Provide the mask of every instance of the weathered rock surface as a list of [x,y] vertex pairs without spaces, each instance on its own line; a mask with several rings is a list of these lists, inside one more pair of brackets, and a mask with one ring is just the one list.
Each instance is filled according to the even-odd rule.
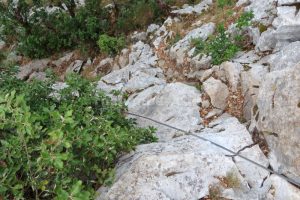
[[34,72],[39,72],[44,71],[47,67],[47,66],[50,61],[50,59],[44,59],[40,60],[34,60],[29,63],[25,65],[20,67],[19,70],[19,71],[16,76],[17,76],[18,79],[24,80],[28,79],[30,75]]
[[294,42],[284,47],[278,52],[274,54],[272,54],[269,61],[271,65],[271,69],[272,71],[276,70],[280,70],[294,65],[300,62],[300,41],[296,41],[298,42]]
[[243,66],[239,63],[228,62],[224,62],[220,67],[225,71],[225,75],[228,82],[231,87],[232,91],[235,92],[237,91],[238,86],[240,82],[240,75],[243,68]]
[[257,97],[261,83],[261,82],[268,72],[268,67],[263,65],[257,64],[250,64],[249,67],[250,69],[247,71],[243,71],[241,74],[241,84],[244,97],[244,104],[243,108],[244,116],[246,120],[251,120],[251,117],[255,115],[257,113],[257,109],[253,109],[256,104]]
[[267,31],[264,31],[259,38],[258,42],[256,46],[256,50],[264,52],[265,51],[269,51],[273,50],[276,46],[278,39],[276,39],[275,32],[275,30],[271,28],[268,28]]
[[239,4],[245,3],[243,4],[250,4],[244,9],[247,11],[253,11],[254,17],[254,21],[256,21],[262,24],[267,26],[270,25],[275,17],[276,13],[276,6],[277,0],[262,0],[264,1],[258,0],[245,0],[247,1],[241,0],[243,2]]
[[203,83],[203,88],[205,92],[209,95],[211,102],[212,105],[216,108],[224,110],[226,107],[226,100],[229,94],[229,91],[226,85],[219,80],[215,79],[212,77],[211,77]]
[[294,186],[290,184],[286,181],[274,175],[271,175],[270,180],[271,187],[266,197],[267,200],[293,200],[300,199],[300,190]]
[[300,148],[299,144],[300,138],[300,74],[300,63],[295,66],[292,66],[284,70],[276,71],[269,73],[264,80],[261,85],[259,92],[257,103],[259,111],[258,128],[264,133],[271,151],[270,154],[270,161],[273,168],[281,173],[294,177],[300,177]]
[[66,73],[70,73],[72,72],[76,73],[79,73],[81,69],[83,66],[84,61],[80,60],[76,60],[70,64],[66,71]]
[[[220,196],[232,199],[256,199],[261,195],[259,190],[248,188],[246,180],[241,174],[245,172],[241,166],[242,172],[240,170],[230,157],[226,157],[227,152],[191,136],[183,136],[171,140],[165,143],[157,143],[139,146],[136,151],[123,157],[118,164],[116,182],[111,188],[101,188],[99,191],[101,194],[97,200],[112,199],[122,199],[126,200],[141,199],[151,199],[198,200],[208,195],[210,186],[220,186]],[[245,127],[238,122],[235,118],[229,117],[225,117],[220,121],[214,121],[215,127],[211,129],[206,129],[201,132],[201,136],[223,145],[230,149],[237,151],[247,145],[252,143],[251,138]],[[244,175],[259,184],[268,173],[263,173],[253,170],[249,177],[246,172]],[[219,178],[228,178],[229,174],[235,177],[236,182],[235,186],[224,188]],[[252,155],[254,159],[266,166],[268,165],[266,158],[260,154],[259,149],[253,149],[252,152],[258,151]],[[248,170],[254,166],[247,164]]]
[[300,3],[300,1],[298,0],[278,0],[278,4],[281,5],[295,5],[296,3]]
[[[147,89],[136,95],[131,96],[126,103],[130,112],[138,113],[144,116],[152,118],[162,122],[164,122],[182,129],[188,131],[193,131],[201,128],[202,126],[199,124],[203,121],[200,116],[198,103],[199,104],[201,100],[200,93],[195,87],[189,86],[182,83],[170,83],[170,84],[151,87]],[[171,130],[163,126],[159,126],[157,133],[158,138],[162,141],[166,141],[176,137],[177,131]],[[137,119],[138,123],[141,125],[153,125],[158,126],[151,122],[141,119]]]

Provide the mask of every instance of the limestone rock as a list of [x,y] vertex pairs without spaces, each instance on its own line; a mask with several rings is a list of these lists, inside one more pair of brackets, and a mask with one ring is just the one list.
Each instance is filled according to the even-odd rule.
[[192,13],[200,14],[204,11],[208,9],[209,7],[213,2],[212,0],[204,0],[202,1],[198,4],[194,6],[187,6],[189,5],[184,6],[184,8],[177,10],[172,11],[172,13],[183,14],[194,14]]
[[227,62],[223,62],[220,67],[224,69],[226,78],[230,85],[233,92],[236,92],[237,90],[238,85],[240,82],[240,75],[243,68],[243,66],[239,63]]
[[128,93],[134,93],[145,89],[152,86],[157,85],[161,85],[166,83],[166,81],[162,79],[154,77],[145,73],[137,71],[133,76],[134,77],[130,79],[125,86],[123,90]]
[[203,83],[203,87],[205,92],[209,95],[212,105],[216,108],[224,110],[226,107],[226,100],[229,94],[229,91],[226,85],[219,80],[217,80],[212,77],[211,77]]
[[[197,129],[202,126],[198,125],[202,122],[199,112],[199,108],[200,109],[198,105],[201,101],[200,93],[195,87],[186,85],[182,83],[172,83],[165,85],[160,85],[151,87],[137,94],[130,96],[126,103],[128,106],[129,111],[136,113],[170,124],[188,131]],[[161,141],[165,141],[169,140],[176,135],[176,131],[166,128],[160,125],[157,134],[158,137]],[[138,119],[138,123],[143,126],[150,125],[154,125],[153,123],[142,119]]]
[[276,6],[277,0],[250,0],[249,2],[250,6],[249,4],[245,9],[247,11],[253,11],[254,17],[254,19],[253,20],[258,22],[261,23],[266,26],[270,25],[275,17],[276,13]]
[[245,99],[243,109],[244,109],[243,113],[246,120],[250,120],[252,116],[256,115],[257,113],[257,107],[255,110],[254,107],[256,105],[256,101],[260,86],[262,81],[268,72],[268,70],[267,66],[262,65],[258,64],[251,64],[247,67],[251,68],[247,71],[243,71],[241,74],[241,83],[243,94]]
[[171,58],[176,60],[179,65],[184,63],[184,60],[186,56],[187,51],[190,49],[190,40],[194,38],[200,38],[204,40],[206,40],[210,34],[211,35],[214,32],[215,28],[215,24],[213,23],[209,23],[204,25],[189,32],[186,36],[171,47],[169,53]]
[[24,80],[28,79],[30,75],[34,72],[41,72],[45,70],[50,61],[49,59],[43,59],[41,60],[34,60],[25,65],[20,67],[19,70],[19,71],[16,76],[17,76],[18,79]]
[[[257,199],[260,195],[257,188],[249,189],[246,181],[240,173],[237,166],[230,157],[226,157],[226,152],[208,143],[191,136],[184,136],[162,143],[156,143],[138,146],[135,152],[121,158],[117,166],[116,181],[110,188],[101,188],[102,193],[98,196],[97,200],[132,199],[150,199],[181,200],[185,199],[192,200],[197,200],[203,198],[209,194],[209,188],[212,186],[220,186],[220,197],[226,197],[230,199]],[[235,118],[229,117],[224,117],[221,122],[217,120],[214,128],[210,129],[206,129],[201,132],[201,136],[225,146],[233,151],[237,151],[252,142],[251,137],[244,126],[239,123]],[[218,177],[226,178],[231,173],[236,179],[235,186],[229,186],[229,188],[224,188]],[[247,178],[253,177],[257,178],[257,183],[262,180],[265,173],[260,175],[252,165],[248,165],[248,170],[253,169],[251,174],[245,174]],[[260,153],[255,152],[252,157],[266,166],[265,157],[256,156]],[[230,137],[230,140],[225,139]],[[260,149],[255,149],[256,152]]]
[[147,29],[147,32],[148,34],[152,33],[158,29],[159,29],[160,26],[156,24],[150,24]]
[[61,67],[65,64],[67,64],[71,62],[74,55],[74,52],[69,52],[71,53],[68,53],[64,56],[58,59],[51,62],[51,64],[52,64],[56,67]]
[[147,33],[145,32],[134,32],[132,36],[131,35],[131,40],[134,42],[142,41],[146,41],[147,39]]
[[263,51],[269,51],[273,50],[276,46],[277,40],[275,36],[275,30],[271,28],[268,28],[267,31],[263,32],[261,35],[255,48],[256,48],[257,51],[265,52]]
[[257,103],[259,112],[258,125],[259,130],[264,133],[271,151],[269,156],[272,167],[280,173],[283,173],[288,176],[295,177],[300,177],[300,146],[299,148],[300,132],[300,64],[295,65],[280,71],[275,71],[268,74],[262,83],[259,92]]
[[129,61],[129,53],[130,53],[129,49],[124,49],[120,52],[122,53],[119,55],[118,63],[120,67],[121,68],[126,67],[124,66],[128,65]]
[[112,71],[113,67],[113,62],[114,62],[113,58],[107,57],[109,58],[106,58],[100,61],[98,65],[95,68],[94,72],[95,76],[100,74],[101,75],[105,75]]
[[298,12],[297,11],[297,7],[295,6],[281,6],[277,7],[277,16],[274,20],[272,24],[275,28],[278,28],[282,26],[293,25],[300,25],[300,20],[299,22],[300,17],[300,13]]
[[300,0],[278,0],[278,4],[281,5],[295,5],[296,3],[300,3]]
[[272,55],[271,56],[269,60],[269,61],[271,65],[271,69],[272,71],[276,70],[280,70],[294,65],[300,61],[300,41],[296,41],[298,42],[294,42],[284,47],[278,52]]
[[272,175],[270,178],[271,186],[272,186],[267,195],[267,200],[293,200],[300,199],[300,193],[299,189],[294,186],[290,184],[286,181],[282,179],[275,175]]
[[66,73],[72,73],[70,72],[78,73],[82,70],[81,69],[83,66],[84,61],[80,60],[76,60],[70,64],[66,71]]
[[29,76],[28,81],[35,80],[33,79],[37,80],[44,81],[48,78],[46,78],[46,73],[44,72],[34,72]]

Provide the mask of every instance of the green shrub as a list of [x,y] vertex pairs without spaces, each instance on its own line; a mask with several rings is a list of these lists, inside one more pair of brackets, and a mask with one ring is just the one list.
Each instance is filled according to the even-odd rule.
[[250,12],[246,12],[242,13],[242,14],[238,19],[236,23],[237,28],[241,30],[242,28],[247,27],[251,25],[251,20],[253,19],[254,15],[252,11],[248,11]]
[[217,0],[217,6],[222,9],[224,9],[224,7],[233,5],[234,3],[234,1],[232,0]]
[[105,54],[115,55],[120,52],[120,50],[124,48],[125,46],[125,38],[123,37],[112,37],[105,34],[101,35],[100,36],[97,43],[99,48],[102,52],[107,53]]
[[195,54],[204,53],[211,56],[212,58],[212,64],[217,65],[218,65],[225,61],[229,60],[234,57],[239,50],[240,50],[238,46],[235,43],[235,42],[226,31],[224,27],[224,25],[219,25],[217,30],[217,34],[209,38],[206,42],[204,41],[200,38],[192,40],[191,42],[195,48]]
[[68,87],[55,94],[51,87],[53,80],[46,82],[35,81],[27,83],[17,80],[2,70],[0,79],[1,83],[0,102],[0,199],[56,199],[60,200],[71,199],[93,199],[94,191],[101,185],[111,183],[113,179],[114,167],[118,156],[123,152],[127,152],[133,149],[137,144],[155,141],[152,128],[144,129],[135,127],[134,121],[126,118],[123,114],[125,107],[122,102],[113,103],[103,92],[95,93],[95,86],[88,81],[73,75],[67,78]]
[[212,64],[216,65],[220,64],[225,61],[229,60],[235,56],[236,54],[240,49],[234,42],[226,31],[223,25],[219,25],[217,35],[211,38],[208,43],[206,51],[210,53],[208,54],[211,55],[212,59]]
[[[56,52],[67,49],[82,48],[96,50],[96,45],[99,35],[106,34],[116,37],[126,34],[138,28],[143,28],[153,22],[161,21],[169,13],[159,7],[156,0],[124,0],[117,3],[115,9],[109,10],[101,0],[86,0],[84,6],[78,7],[75,5],[75,1],[71,0],[53,1],[34,1],[20,0],[15,3],[12,1],[0,2],[0,24],[4,24],[4,29],[1,36],[6,42],[11,43],[17,42],[19,45],[19,52],[24,55],[33,58],[38,58],[47,57]],[[68,11],[62,9],[50,13],[46,12],[45,7],[50,5],[62,8],[65,4],[68,8]]]
[[251,25],[251,21],[254,16],[252,12],[244,12],[236,22],[236,27],[237,25],[238,30],[236,34],[228,34],[223,24],[218,25],[217,29],[216,34],[212,36],[206,41],[204,41],[200,38],[196,38],[191,40],[191,44],[195,47],[195,54],[203,53],[212,56],[212,64],[217,65],[221,64],[222,62],[227,61],[233,58],[236,54],[236,53],[242,49],[246,40],[244,36],[243,28]]

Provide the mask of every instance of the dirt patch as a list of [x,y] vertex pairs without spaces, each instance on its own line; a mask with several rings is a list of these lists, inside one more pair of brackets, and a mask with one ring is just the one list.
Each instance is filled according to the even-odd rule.
[[241,123],[245,122],[245,120],[243,116],[244,101],[245,101],[241,86],[239,86],[236,92],[232,91],[231,87],[230,89],[229,87],[229,92],[230,92],[229,96],[227,99],[227,109],[224,111],[231,115],[237,118]]

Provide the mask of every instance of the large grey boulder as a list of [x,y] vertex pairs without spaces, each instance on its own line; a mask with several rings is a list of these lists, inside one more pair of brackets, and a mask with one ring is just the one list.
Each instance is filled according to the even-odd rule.
[[[200,124],[202,120],[200,116],[199,109],[200,109],[198,104],[201,102],[201,94],[195,87],[186,85],[182,83],[172,83],[165,85],[157,85],[149,88],[135,95],[130,96],[126,103],[130,112],[132,112],[161,121],[185,130],[190,131],[196,130],[202,127]],[[177,131],[171,130],[163,126],[159,126],[157,133],[157,137],[162,141],[166,141],[171,139],[177,135]],[[156,125],[151,122],[141,119],[137,119],[138,124],[145,126],[146,125]]]
[[278,171],[292,177],[300,177],[300,148],[299,144],[300,138],[300,64],[295,65],[285,69],[286,70],[275,71],[268,74],[262,83],[258,94],[257,103],[259,112],[258,125],[258,129],[263,132],[267,140],[270,150],[270,161],[273,168]]
[[[245,162],[239,161],[236,165],[232,158],[226,156],[228,153],[208,143],[191,136],[183,136],[164,143],[156,143],[138,146],[135,152],[121,158],[117,166],[115,183],[109,188],[102,187],[99,191],[98,200],[115,200],[119,199],[128,200],[140,199],[147,200],[160,199],[171,200],[197,200],[209,196],[211,187],[219,187],[219,197],[224,197],[230,199],[258,199],[258,197],[263,195],[267,191],[261,191],[257,186],[262,184],[264,177],[268,177],[268,172],[264,172],[260,170],[256,170],[255,166]],[[199,135],[225,146],[233,151],[237,151],[252,143],[251,137],[245,127],[239,123],[237,119],[230,117],[225,117],[214,122],[214,128],[209,128],[202,131]],[[252,158],[266,167],[269,163],[258,148],[252,149]],[[222,186],[222,180],[230,179],[234,181],[226,187]],[[250,189],[247,184],[250,179],[253,187]],[[245,172],[252,170],[251,174]]]
[[278,52],[274,54],[272,54],[269,60],[270,64],[271,64],[271,69],[272,71],[276,70],[280,70],[294,65],[299,62],[300,62],[300,41],[297,41],[285,46]]
[[229,95],[229,91],[226,85],[219,80],[215,79],[216,78],[211,77],[203,83],[203,88],[210,98],[211,102],[212,105],[216,108],[224,110],[226,107],[227,98]]

